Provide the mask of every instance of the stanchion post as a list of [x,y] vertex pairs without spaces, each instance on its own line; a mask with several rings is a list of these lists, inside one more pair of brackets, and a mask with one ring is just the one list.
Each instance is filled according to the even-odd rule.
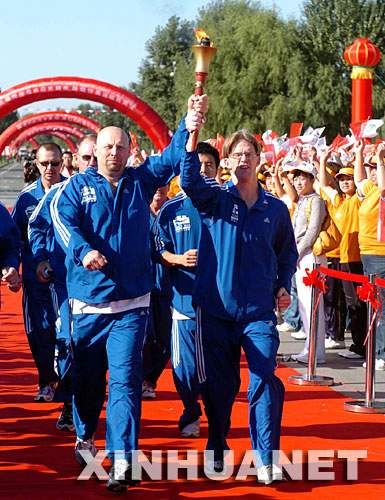
[[[375,312],[371,302],[369,300],[367,311],[368,309],[367,320],[367,331],[372,333],[368,335],[366,351],[366,361],[365,384],[365,402],[367,406],[371,406],[375,400],[375,365],[376,343],[376,329],[375,325],[371,328],[373,320],[373,316]],[[371,274],[368,276],[370,284],[374,285],[375,281],[375,274]]]
[[[376,345],[376,326],[372,325],[375,311],[370,301],[368,302],[367,329],[366,361],[365,384],[365,400],[358,400],[349,402],[345,402],[344,407],[346,411],[361,413],[385,413],[385,403],[375,401],[375,367]],[[375,275],[371,273],[368,277],[370,284],[375,285]]]
[[[318,331],[318,327],[319,309],[316,305],[318,300],[319,294],[323,293],[313,285],[311,287],[311,307],[309,327],[309,345],[307,375],[294,375],[289,377],[289,382],[295,385],[329,386],[334,384],[334,380],[332,377],[320,376],[316,376],[316,363],[317,359],[316,354],[316,346]],[[319,272],[320,264],[313,263],[313,271],[316,270]]]
[[[319,295],[322,292],[313,285],[311,287],[311,309],[309,327],[309,346],[308,359],[307,376],[309,380],[316,375],[316,344],[318,329],[318,325],[319,311],[316,307],[317,302]],[[313,271],[316,270],[319,272],[320,264],[313,264]]]

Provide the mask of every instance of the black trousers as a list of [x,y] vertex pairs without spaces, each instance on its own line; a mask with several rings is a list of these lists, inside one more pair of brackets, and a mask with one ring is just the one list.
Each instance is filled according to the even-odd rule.
[[[345,301],[351,324],[351,330],[353,343],[350,348],[351,351],[361,355],[365,355],[365,349],[364,342],[366,337],[367,317],[367,307],[365,302],[360,301],[357,295],[356,288],[357,284],[349,281],[342,281],[342,285],[345,298]],[[363,266],[361,262],[352,262],[348,263],[340,264],[341,271],[357,274],[363,274]]]

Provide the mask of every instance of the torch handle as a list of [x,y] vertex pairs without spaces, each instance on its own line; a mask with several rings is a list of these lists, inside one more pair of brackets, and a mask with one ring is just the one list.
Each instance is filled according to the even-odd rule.
[[[207,75],[207,73],[200,72],[196,72],[195,75],[196,78],[194,95],[199,96],[203,95],[203,86],[205,82]],[[199,131],[197,130],[196,130],[192,132],[191,137],[191,146],[193,151],[195,150],[198,142]]]

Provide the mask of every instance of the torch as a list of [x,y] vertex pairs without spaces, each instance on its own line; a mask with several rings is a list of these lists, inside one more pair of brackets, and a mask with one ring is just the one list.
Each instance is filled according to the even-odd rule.
[[[198,44],[192,46],[192,50],[194,54],[196,62],[195,71],[195,90],[194,94],[198,96],[203,95],[203,87],[207,77],[210,63],[215,54],[217,49],[212,44],[208,35],[200,28],[194,30],[198,43]],[[197,130],[192,133],[192,149],[195,150],[197,144],[199,131]]]

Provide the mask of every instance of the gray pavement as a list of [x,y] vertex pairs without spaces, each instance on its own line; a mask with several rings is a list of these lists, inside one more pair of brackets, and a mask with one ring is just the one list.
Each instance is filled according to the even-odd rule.
[[13,207],[17,197],[20,192],[24,187],[23,170],[22,165],[15,160],[7,165],[0,168],[0,200],[5,206],[9,207]]
[[[355,399],[364,399],[365,391],[365,369],[362,365],[364,360],[354,360],[343,358],[337,354],[343,350],[340,349],[336,350],[326,350],[326,364],[317,367],[317,375],[332,377],[334,381],[333,389],[344,394],[346,396]],[[293,354],[301,352],[305,341],[294,340],[289,333],[280,333],[281,343],[279,353],[289,354]],[[385,371],[375,371],[375,378],[376,400],[385,401]],[[305,374],[307,370],[307,366],[297,362],[285,362],[284,364],[293,368],[299,372]],[[350,333],[345,340],[347,349],[351,343]]]

